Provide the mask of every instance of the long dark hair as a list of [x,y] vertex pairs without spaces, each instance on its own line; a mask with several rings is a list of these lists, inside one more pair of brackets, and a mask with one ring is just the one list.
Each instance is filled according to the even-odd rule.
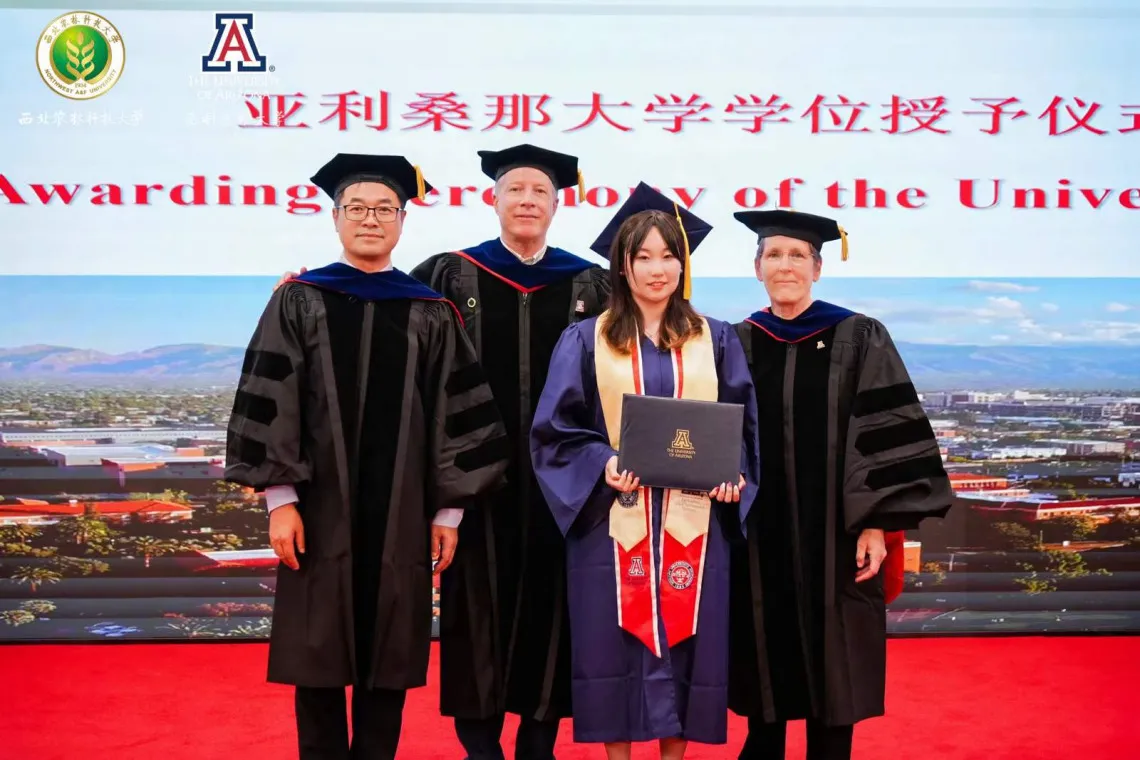
[[684,241],[680,225],[676,217],[658,210],[646,210],[630,216],[620,226],[611,246],[609,275],[611,288],[608,304],[608,315],[603,335],[608,344],[619,353],[628,353],[632,344],[638,340],[644,329],[640,312],[626,278],[626,273],[632,270],[631,260],[643,244],[651,229],[657,229],[669,250],[682,261],[681,281],[667,303],[659,332],[658,347],[672,349],[680,347],[687,340],[700,334],[702,330],[701,318],[683,296],[684,260]]

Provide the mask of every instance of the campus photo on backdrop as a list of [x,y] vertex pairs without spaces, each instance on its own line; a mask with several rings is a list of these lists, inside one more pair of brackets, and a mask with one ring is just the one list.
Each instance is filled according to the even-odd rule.
[[[226,428],[247,342],[279,276],[339,258],[329,202],[307,179],[336,152],[405,154],[436,189],[410,206],[393,264],[406,272],[428,256],[495,237],[499,228],[476,152],[528,143],[580,156],[585,195],[565,190],[548,237],[551,244],[590,258],[589,245],[638,182],[646,181],[714,225],[693,264],[693,302],[709,316],[736,322],[768,304],[752,267],[757,241],[731,214],[744,209],[792,208],[836,218],[849,234],[849,258],[829,244],[815,296],[880,319],[899,347],[937,435],[958,502],[945,520],[929,520],[906,537],[906,588],[887,612],[892,634],[1140,631],[1140,73],[1132,59],[1140,20],[1074,14],[926,20],[921,13],[720,16],[661,1],[632,16],[609,14],[604,3],[506,13],[478,2],[443,26],[430,12],[363,13],[308,2],[233,14],[187,1],[162,12],[124,3],[104,10],[6,10],[0,140],[0,222],[0,641],[267,637],[278,561],[268,546],[264,497],[224,481]],[[513,39],[489,53],[469,41]],[[647,40],[678,38],[683,45],[649,49]],[[392,65],[376,65],[378,43]]]

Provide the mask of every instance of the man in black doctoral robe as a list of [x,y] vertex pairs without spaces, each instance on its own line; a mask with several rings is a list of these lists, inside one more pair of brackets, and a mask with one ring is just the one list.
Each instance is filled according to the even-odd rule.
[[[521,715],[515,757],[519,760],[550,760],[561,718],[571,716],[569,655],[564,542],[535,481],[529,453],[529,430],[554,347],[567,325],[598,314],[605,308],[609,290],[606,269],[546,243],[547,232],[558,205],[557,192],[582,183],[577,158],[526,144],[499,151],[480,151],[482,171],[495,182],[494,206],[500,222],[500,236],[472,246],[431,256],[410,274],[456,303],[504,419],[512,446],[506,488],[483,499],[482,509],[461,522],[459,547],[453,565],[441,578],[441,712],[455,718],[457,734],[471,760],[501,760],[500,737],[505,711]],[[483,609],[494,610],[490,619],[480,614]]]
[[905,367],[885,327],[875,319],[811,298],[811,285],[820,278],[822,243],[840,238],[846,260],[846,233],[834,221],[813,215],[785,211],[739,212],[734,216],[760,237],[754,266],[772,304],[737,325],[757,390],[761,461],[760,491],[748,522],[746,544],[734,548],[730,605],[730,709],[748,718],[749,732],[740,759],[783,759],[787,720],[807,720],[808,757],[814,760],[844,760],[850,757],[854,723],[883,714],[886,658],[886,614],[880,565],[886,554],[884,532],[914,529],[925,517],[946,515],[953,498],[936,440]]
[[[433,558],[444,568],[454,552],[458,532],[447,524],[446,511],[472,506],[476,497],[500,485],[506,466],[507,447],[501,418],[454,306],[439,294],[391,266],[391,255],[404,225],[406,200],[430,189],[418,170],[401,157],[338,154],[311,179],[334,200],[333,218],[343,249],[342,261],[303,274],[273,293],[247,349],[229,427],[226,480],[268,491],[271,545],[280,559],[269,653],[268,680],[293,685],[301,760],[395,757],[406,690],[425,685],[431,639]],[[352,685],[352,742],[350,750],[344,688]]]

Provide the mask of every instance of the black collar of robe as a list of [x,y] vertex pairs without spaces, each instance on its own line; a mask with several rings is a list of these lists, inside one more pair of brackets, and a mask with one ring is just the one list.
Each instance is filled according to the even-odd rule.
[[746,320],[779,341],[787,343],[798,343],[837,324],[856,313],[845,308],[817,300],[812,303],[803,313],[792,319],[784,319],[772,314],[769,307],[754,313]]
[[358,298],[363,301],[377,301],[409,299],[446,301],[444,296],[399,270],[395,269],[372,273],[365,272],[342,262],[337,262],[306,272],[293,279],[298,282],[326,290]]
[[491,239],[471,248],[467,248],[456,252],[510,285],[525,293],[535,291],[550,284],[564,280],[597,265],[564,250],[549,246],[540,261],[534,264],[524,264],[515,254],[511,253],[499,239]]

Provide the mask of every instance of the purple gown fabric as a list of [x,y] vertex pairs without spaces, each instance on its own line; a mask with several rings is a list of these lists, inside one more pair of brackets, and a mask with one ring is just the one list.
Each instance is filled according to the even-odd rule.
[[[608,533],[608,511],[617,494],[604,482],[604,466],[614,452],[609,445],[594,374],[594,333],[596,317],[568,327],[556,347],[531,430],[531,451],[536,476],[547,502],[567,542],[568,595],[571,635],[573,722],[575,742],[636,742],[672,737],[713,744],[726,743],[727,726],[729,539],[738,537],[756,491],[759,474],[756,401],[745,355],[733,328],[709,318],[719,378],[719,400],[743,404],[746,408],[740,467],[747,483],[739,504],[713,502],[696,635],[666,650],[661,659],[618,625],[613,542]],[[673,396],[671,355],[642,340],[645,393],[657,396]],[[652,489],[652,549],[659,568],[662,489]],[[662,642],[666,641],[664,625],[658,622]]]

